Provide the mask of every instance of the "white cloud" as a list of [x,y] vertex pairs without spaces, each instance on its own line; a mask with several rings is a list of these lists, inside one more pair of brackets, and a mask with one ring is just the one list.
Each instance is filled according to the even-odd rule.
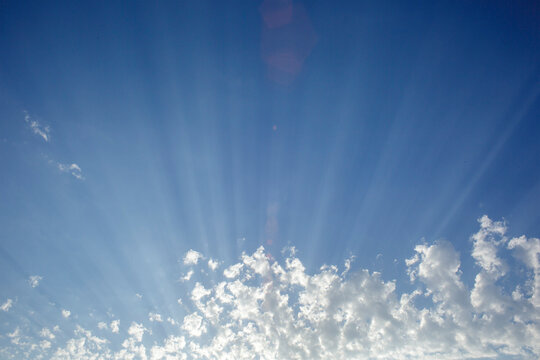
[[64,347],[57,348],[50,358],[55,360],[72,359],[91,359],[106,358],[104,359],[110,358],[111,351],[106,347],[108,340],[94,336],[91,332],[77,325],[74,333],[76,337],[68,340],[67,341]]
[[189,281],[194,273],[194,271],[193,270],[189,270],[186,274],[179,278],[179,281],[182,282]]
[[119,333],[119,328],[120,320],[115,320],[111,322],[110,326],[112,333]]
[[[50,130],[49,126],[44,126],[30,116],[28,112],[24,110],[25,117],[25,121],[30,127],[33,133],[41,137],[44,141],[49,142],[50,140]],[[49,163],[53,164],[62,172],[68,173],[70,174],[79,180],[85,180],[81,169],[79,165],[75,163],[67,164],[61,163],[53,160],[49,160]]]
[[51,348],[51,342],[47,340],[43,340],[38,344],[40,344],[40,348],[43,350],[47,350],[47,349]]
[[536,308],[540,308],[540,239],[536,238],[527,239],[524,235],[517,238],[513,238],[508,244],[508,248],[514,251],[514,256],[522,262],[531,270],[533,274],[527,285],[530,289],[531,297],[531,302]]
[[184,330],[192,337],[198,337],[207,331],[206,327],[203,322],[203,318],[197,313],[193,313],[184,317],[182,328]]
[[25,117],[24,116],[25,121],[30,127],[33,133],[41,137],[44,141],[49,142],[50,140],[50,130],[49,126],[44,126],[41,124],[36,120],[31,117],[27,111],[24,111]]
[[128,330],[128,334],[132,336],[137,342],[141,342],[145,331],[147,331],[147,329],[141,324],[134,322],[133,321]]
[[64,318],[69,318],[71,314],[72,313],[68,310],[64,309],[62,309],[61,313]]
[[57,162],[56,164],[59,170],[62,172],[68,173],[80,180],[84,180],[84,176],[83,176],[81,168],[76,164],[75,163],[69,164],[65,164],[59,163]]
[[36,275],[32,275],[34,276],[30,276],[28,281],[31,287],[34,288],[38,286],[40,282],[43,278],[42,276]]
[[19,346],[21,337],[21,332],[19,327],[15,327],[17,328],[11,333],[9,333],[7,334],[8,338],[10,338],[12,343]]
[[1,305],[0,306],[0,310],[4,311],[5,312],[9,311],[13,304],[13,300],[9,298]]
[[[36,348],[40,351],[51,351],[54,358],[155,359],[306,359],[444,359],[506,358],[537,359],[540,355],[539,257],[540,253],[540,239],[523,237],[506,239],[506,224],[483,217],[480,221],[480,230],[472,236],[471,255],[478,265],[469,278],[475,278],[473,285],[468,287],[462,277],[461,256],[449,241],[417,245],[406,264],[412,285],[411,291],[398,292],[396,281],[385,280],[382,274],[365,269],[353,270],[348,262],[342,274],[335,265],[324,266],[314,273],[309,273],[293,252],[281,263],[273,260],[262,246],[251,255],[243,254],[240,262],[227,268],[221,277],[207,281],[201,280],[193,285],[184,309],[191,309],[181,322],[169,316],[167,320],[171,325],[179,324],[178,333],[164,338],[147,330],[145,324],[132,322],[125,339],[120,339],[121,348],[109,348],[109,340],[96,337],[78,326],[75,336],[56,349],[53,344]],[[15,348],[21,347],[25,341],[20,327],[8,336]],[[525,266],[524,280],[518,283],[511,274]],[[142,342],[145,333],[154,338],[148,350]],[[162,320],[161,314],[149,313],[148,322]],[[511,254],[518,262],[516,270],[512,268],[514,262],[508,260]],[[109,327],[118,334],[118,324]],[[51,340],[48,336],[42,336],[38,341]],[[42,358],[51,358],[44,352]]]
[[98,329],[103,330],[104,330],[108,329],[108,325],[104,322],[99,322],[98,325]]
[[48,328],[44,328],[39,332],[40,336],[46,338],[51,339],[51,340],[55,338],[55,336]]
[[224,270],[223,275],[227,278],[231,279],[236,277],[240,274],[242,269],[244,265],[242,263],[238,263],[231,266]]
[[506,264],[496,255],[501,245],[505,243],[507,239],[504,236],[507,230],[504,222],[494,222],[485,215],[478,220],[482,227],[477,233],[472,236],[473,246],[472,256],[483,270],[497,276],[503,275],[506,270]]
[[183,259],[184,266],[185,265],[195,265],[197,264],[199,260],[203,258],[202,254],[194,250],[190,249],[185,255]]
[[162,322],[163,321],[161,315],[157,313],[150,312],[148,315],[149,321],[154,322],[154,321],[158,322]]
[[209,259],[208,262],[208,267],[213,271],[214,271],[218,268],[219,264],[219,262],[213,259]]
[[156,345],[152,347],[150,360],[175,359],[181,360],[187,359],[186,354],[182,354],[182,350],[185,348],[186,344],[185,338],[181,336],[176,336],[170,335],[164,342],[163,346]]

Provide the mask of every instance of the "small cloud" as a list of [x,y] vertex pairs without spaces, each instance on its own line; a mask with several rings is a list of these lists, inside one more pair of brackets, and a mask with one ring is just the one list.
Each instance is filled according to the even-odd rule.
[[214,271],[218,268],[219,264],[218,261],[211,259],[209,259],[208,263],[208,267],[213,271]]
[[47,340],[43,340],[39,342],[40,345],[39,345],[42,350],[46,350],[50,348],[51,346],[51,342]]
[[184,265],[195,265],[197,264],[199,260],[203,258],[202,254],[194,250],[190,249],[185,255],[185,256],[183,260]]
[[242,269],[243,269],[243,265],[242,263],[238,263],[234,265],[233,265],[228,268],[224,270],[223,275],[227,278],[231,279],[236,277],[240,274]]
[[104,322],[99,322],[98,325],[98,329],[104,330],[108,328],[108,325]]
[[32,275],[34,276],[30,276],[28,281],[31,287],[34,288],[38,286],[40,282],[43,278],[42,276],[36,275]]
[[11,333],[8,333],[7,335],[11,340],[12,343],[16,345],[19,345],[21,336],[19,327],[15,327],[17,328]]
[[191,337],[199,337],[203,334],[207,332],[207,329],[203,321],[203,318],[197,313],[192,313],[192,314],[185,316],[181,328],[187,332]]
[[0,310],[4,311],[5,312],[9,311],[13,304],[13,300],[8,298],[6,302],[1,305],[0,306]]
[[24,111],[25,117],[25,121],[30,127],[33,133],[41,137],[44,141],[49,142],[50,140],[50,130],[49,126],[44,126],[41,124],[36,120],[31,117],[27,111]]
[[342,274],[343,275],[344,275],[350,271],[352,263],[355,259],[355,256],[353,255],[351,256],[345,260],[345,264],[344,265],[345,269]]
[[112,333],[119,333],[119,328],[120,320],[115,320],[111,322],[110,326]]
[[169,317],[167,318],[167,322],[168,322],[172,325],[176,325],[176,322],[173,318]]
[[69,317],[71,314],[72,313],[68,310],[64,309],[63,308],[61,312],[63,317],[65,318],[69,318]]
[[292,257],[296,256],[297,252],[297,250],[295,246],[285,246],[281,251],[282,254],[286,254],[287,253]]
[[143,296],[141,294],[137,293],[135,295],[138,299],[142,299]]
[[236,239],[237,245],[239,245],[243,244],[246,240],[246,238],[244,237],[240,237]]
[[179,280],[181,282],[189,281],[194,273],[194,271],[193,270],[189,270],[188,273],[181,277]]
[[154,321],[158,322],[162,322],[163,321],[161,315],[157,313],[152,313],[151,311],[148,315],[149,319],[149,321],[154,322]]
[[69,164],[65,164],[59,163],[57,162],[56,164],[58,168],[61,172],[69,173],[76,178],[80,180],[84,180],[84,176],[83,176],[81,168],[76,164],[75,163]]
[[132,323],[128,330],[128,334],[135,340],[138,342],[141,342],[145,331],[147,331],[147,329],[141,324],[137,324],[139,323],[132,322]]
[[177,302],[180,306],[181,305],[183,304],[182,300],[183,299],[179,298],[178,297]]
[[39,332],[40,336],[46,338],[51,339],[51,340],[55,338],[55,336],[48,328],[44,328]]

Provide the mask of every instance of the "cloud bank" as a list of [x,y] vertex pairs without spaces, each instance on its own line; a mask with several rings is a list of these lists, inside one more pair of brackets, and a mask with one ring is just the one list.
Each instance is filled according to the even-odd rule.
[[[385,281],[380,273],[363,269],[356,271],[350,269],[350,262],[341,269],[334,265],[326,265],[314,274],[307,273],[300,259],[292,252],[282,263],[274,261],[261,246],[251,255],[243,254],[239,262],[226,268],[216,281],[194,282],[187,297],[177,303],[186,308],[185,316],[170,324],[164,338],[154,338],[151,329],[156,323],[157,314],[151,313],[147,324],[126,320],[129,325],[119,331],[126,336],[119,342],[111,338],[101,338],[79,326],[65,343],[56,343],[56,338],[45,335],[49,346],[25,340],[18,326],[11,335],[11,351],[25,347],[27,356],[57,359],[235,359],[446,359],[505,358],[513,356],[523,359],[537,359],[540,355],[540,239],[523,237],[506,238],[507,227],[504,222],[492,220],[485,216],[479,219],[480,228],[471,238],[471,255],[477,266],[473,284],[469,287],[463,282],[460,256],[451,243],[446,241],[417,245],[411,257],[405,260],[413,291],[398,294],[395,281]],[[202,255],[189,251],[185,263],[194,266]],[[114,332],[118,333],[118,322]]]

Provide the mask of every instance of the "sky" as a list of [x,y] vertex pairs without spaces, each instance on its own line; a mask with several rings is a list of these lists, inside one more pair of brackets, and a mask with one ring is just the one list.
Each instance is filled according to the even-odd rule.
[[195,1],[0,2],[0,358],[11,359],[532,359],[540,357],[540,7],[534,1],[386,1],[199,0]]

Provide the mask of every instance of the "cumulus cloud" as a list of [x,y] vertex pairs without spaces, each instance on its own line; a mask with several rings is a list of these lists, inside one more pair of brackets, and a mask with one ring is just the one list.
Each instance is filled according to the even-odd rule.
[[71,314],[72,313],[68,310],[64,309],[62,309],[61,313],[64,318],[69,318]]
[[219,262],[213,259],[209,259],[208,262],[208,267],[213,271],[214,271],[218,268],[219,264]]
[[[322,266],[316,273],[309,273],[293,251],[283,262],[274,261],[262,246],[252,254],[243,254],[239,262],[230,266],[214,281],[198,281],[193,285],[185,302],[186,315],[177,319],[166,314],[167,321],[172,325],[178,324],[178,334],[157,338],[141,323],[132,322],[120,349],[108,347],[109,341],[95,337],[88,331],[78,327],[73,337],[56,349],[51,344],[36,348],[45,358],[164,359],[344,359],[445,359],[506,358],[537,359],[540,355],[540,337],[539,274],[540,239],[523,237],[507,238],[507,223],[481,217],[479,230],[471,236],[471,255],[476,264],[473,284],[467,285],[463,279],[460,253],[447,241],[417,245],[405,262],[413,290],[399,293],[396,281],[385,280],[380,273],[364,269],[352,270],[350,262],[345,262],[344,269],[333,265]],[[18,327],[10,336],[14,348],[23,346],[21,331]],[[145,333],[155,337],[151,348],[146,348],[142,340]],[[523,266],[527,271],[524,279],[517,281],[515,275]],[[148,322],[157,321],[163,316],[150,312]],[[47,335],[38,340],[52,340]],[[509,261],[511,255],[516,262]]]
[[29,277],[28,281],[31,287],[34,288],[38,286],[40,282],[43,278],[43,277],[38,275],[34,275]]
[[182,336],[174,336],[170,335],[164,342],[163,346],[156,345],[152,347],[150,360],[172,359],[176,359],[181,360],[187,359],[186,354],[181,351],[185,348],[186,344],[185,338]]
[[147,329],[141,324],[134,322],[133,322],[128,329],[128,334],[132,336],[137,342],[141,342],[145,331],[147,331]]
[[160,314],[151,312],[148,315],[149,321],[154,322],[162,322],[163,320]]
[[25,121],[30,127],[33,133],[41,137],[45,142],[49,142],[50,140],[50,130],[49,126],[44,126],[36,120],[30,116],[28,112],[24,110],[24,117]]
[[241,273],[241,269],[242,271],[244,265],[242,263],[238,263],[231,266],[224,270],[223,275],[227,278],[231,279],[236,277]]
[[185,265],[195,265],[197,264],[199,260],[203,258],[202,254],[194,250],[190,249],[185,255],[183,259],[184,266]]
[[51,342],[47,340],[43,340],[39,342],[39,345],[42,350],[46,350],[50,348],[51,346]]
[[1,305],[0,306],[0,310],[4,311],[5,312],[9,311],[13,304],[13,300],[9,298]]
[[115,320],[110,323],[110,328],[112,332],[113,333],[119,333],[119,330],[120,320]]
[[203,318],[199,314],[195,312],[186,316],[183,321],[182,328],[184,330],[192,337],[198,337],[202,335],[202,334],[206,332],[206,327],[203,322]]

